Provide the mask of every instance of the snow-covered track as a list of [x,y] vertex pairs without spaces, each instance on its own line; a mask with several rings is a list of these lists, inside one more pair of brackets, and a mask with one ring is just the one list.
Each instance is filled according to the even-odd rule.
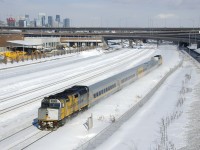
[[[108,65],[98,67],[94,69],[94,67],[92,70],[86,71],[85,72],[69,78],[67,79],[62,80],[51,85],[51,86],[68,81],[68,80],[77,78],[77,81],[73,83],[68,85],[68,86],[63,87],[53,91],[46,94],[43,94],[33,98],[17,104],[12,106],[10,106],[0,110],[0,115],[4,114],[22,107],[33,103],[39,101],[44,98],[44,97],[61,91],[74,85],[75,84],[80,84],[80,83],[88,81],[94,78],[104,74],[113,69],[116,69],[121,66],[125,66],[123,65],[133,61],[133,59],[136,59],[141,57],[141,53],[145,53],[143,51],[136,54],[132,54],[130,57],[130,55],[126,57],[122,60],[117,60],[116,63],[112,63],[109,67]],[[79,78],[81,74],[81,76],[87,75],[88,77],[87,77],[83,79],[78,80],[78,76]],[[29,94],[33,92],[37,92],[32,90],[28,93],[25,94]],[[42,87],[45,88],[49,88],[49,84],[48,86]],[[13,98],[13,97],[9,99],[6,101],[14,99]],[[90,72],[91,74],[89,77],[88,75]],[[41,90],[41,88],[39,89],[37,89],[37,91]],[[95,71],[95,75],[94,73]]]
[[[24,149],[28,147],[39,140],[43,138],[53,132],[51,131],[45,131],[37,130],[34,132],[30,132],[32,131],[31,129],[35,126],[31,125],[33,126],[30,126],[8,137],[7,138],[0,141],[0,145],[5,148],[10,150],[13,149]],[[8,145],[7,144],[10,140],[15,141],[12,144]],[[27,136],[24,136],[25,135]]]
[[8,136],[2,139],[0,139],[0,143],[6,140],[7,140],[12,137],[24,131],[25,130],[26,130],[31,127],[33,126],[31,125],[30,125],[26,127]]
[[78,77],[84,74],[86,74],[96,71],[103,69],[101,68],[106,68],[110,67],[111,70],[113,65],[114,64],[119,63],[125,61],[125,64],[128,59],[129,61],[131,56],[133,58],[135,56],[139,55],[144,51],[140,51],[136,53],[131,54],[133,55],[126,56],[122,59],[124,60],[118,60],[111,62],[114,63],[109,66],[106,64],[92,68],[77,74],[73,76],[68,77],[54,82],[46,84],[42,86],[19,93],[15,94],[16,95],[11,95],[7,97],[0,98],[0,103],[7,102],[14,99],[19,97],[22,96],[29,94],[33,92],[39,91],[43,89],[47,88],[51,86],[56,86],[54,85],[59,84],[67,81]]
[[[20,143],[20,148],[22,145],[23,144],[24,145],[22,149],[22,150],[27,148],[31,145],[43,138],[52,133],[54,131],[49,131],[44,133],[44,131],[41,131],[39,132],[31,137],[32,138],[27,139],[24,141]],[[14,149],[18,147],[16,144],[14,147]]]
[[115,122],[111,124],[100,132],[95,136],[80,146],[74,149],[79,150],[91,150],[95,149],[104,142],[111,136],[113,135],[113,133],[117,131],[121,126],[123,124],[133,116],[136,112],[142,108],[144,104],[150,100],[151,98],[163,84],[168,77],[175,72],[178,68],[182,66],[183,62],[183,60],[178,63],[180,64],[178,64],[171,69],[165,75],[145,96],[121,116]]

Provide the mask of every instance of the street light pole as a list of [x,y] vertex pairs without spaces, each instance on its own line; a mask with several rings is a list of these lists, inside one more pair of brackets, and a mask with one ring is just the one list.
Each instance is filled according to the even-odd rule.
[[189,56],[190,54],[190,31],[189,33]]

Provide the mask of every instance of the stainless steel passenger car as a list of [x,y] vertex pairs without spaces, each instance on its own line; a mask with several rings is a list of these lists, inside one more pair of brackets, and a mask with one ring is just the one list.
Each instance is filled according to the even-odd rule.
[[126,86],[130,84],[139,78],[140,78],[151,71],[157,67],[162,64],[162,57],[161,55],[157,55],[153,57],[152,56],[151,60],[140,65],[120,73],[108,78],[89,86],[88,85],[89,91],[89,104],[90,106],[95,104],[98,100],[108,96],[116,92]]

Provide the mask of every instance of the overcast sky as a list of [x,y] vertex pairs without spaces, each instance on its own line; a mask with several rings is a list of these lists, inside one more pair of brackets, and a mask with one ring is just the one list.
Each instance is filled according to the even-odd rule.
[[105,27],[153,27],[182,27],[186,26],[195,27],[200,26],[200,0],[0,0],[0,20],[6,21],[4,19],[11,16],[13,17],[24,16],[25,14],[29,14],[31,20],[38,17],[38,13],[44,13],[48,16],[53,16],[55,20],[55,15],[57,14],[61,15],[61,19],[67,18],[71,18],[71,26],[82,27],[88,26]]

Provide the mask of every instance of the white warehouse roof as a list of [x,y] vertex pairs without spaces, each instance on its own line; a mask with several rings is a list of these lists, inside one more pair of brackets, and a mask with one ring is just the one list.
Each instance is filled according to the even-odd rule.
[[16,46],[16,45],[21,46],[38,46],[43,44],[40,42],[24,41],[25,40],[14,40],[12,41],[7,41],[7,43],[10,43]]

